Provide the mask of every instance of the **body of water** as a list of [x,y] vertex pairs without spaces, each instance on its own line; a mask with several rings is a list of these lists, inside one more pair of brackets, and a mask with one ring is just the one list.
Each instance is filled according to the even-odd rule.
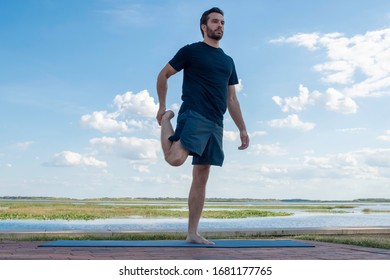
[[[200,226],[200,230],[237,229],[282,229],[305,228],[324,228],[347,227],[390,227],[390,213],[374,213],[366,214],[362,212],[362,209],[367,208],[378,210],[390,210],[390,204],[381,205],[377,204],[360,206],[350,210],[348,213],[317,213],[307,212],[300,210],[291,210],[286,209],[287,212],[294,212],[293,216],[232,219],[201,219]],[[0,221],[0,231],[4,232],[21,231],[109,231],[185,231],[187,228],[187,219],[179,218],[152,218],[130,217],[129,218],[113,219],[102,219],[86,221],[82,220],[6,220]]]

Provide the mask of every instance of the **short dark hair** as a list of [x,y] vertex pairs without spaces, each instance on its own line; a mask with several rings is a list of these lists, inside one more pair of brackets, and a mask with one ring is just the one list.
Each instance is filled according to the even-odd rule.
[[202,24],[207,25],[208,20],[211,13],[218,13],[224,16],[224,12],[220,9],[216,7],[214,7],[204,12],[201,17],[200,22],[200,30],[202,34],[202,36],[204,36],[202,28]]

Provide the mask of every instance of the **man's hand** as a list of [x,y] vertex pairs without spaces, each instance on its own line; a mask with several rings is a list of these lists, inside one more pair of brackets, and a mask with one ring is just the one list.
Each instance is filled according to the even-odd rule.
[[159,125],[161,126],[161,124],[162,118],[166,111],[166,108],[164,107],[160,107],[157,113],[156,118]]
[[177,73],[177,71],[168,63],[160,72],[157,78],[157,85],[156,85],[159,102],[159,109],[156,116],[157,121],[160,126],[161,126],[161,124],[162,118],[166,111],[166,100],[168,85],[168,78],[173,75]]
[[242,130],[244,131],[240,131],[241,146],[238,147],[239,150],[246,150],[244,149],[248,148],[249,144],[249,138],[248,134],[246,130]]

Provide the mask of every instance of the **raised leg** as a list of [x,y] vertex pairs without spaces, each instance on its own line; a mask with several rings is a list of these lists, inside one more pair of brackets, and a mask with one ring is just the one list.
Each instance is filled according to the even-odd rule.
[[206,186],[210,171],[210,165],[194,165],[193,170],[193,179],[189,195],[188,203],[189,211],[188,232],[187,236],[186,241],[191,243],[206,244],[215,244],[210,241],[199,235],[198,231],[198,227],[200,219],[204,204],[206,191]]
[[174,115],[173,111],[167,110],[163,116],[161,122],[161,142],[162,148],[164,155],[165,160],[172,166],[179,166],[183,164],[189,155],[189,151],[187,150],[181,145],[180,140],[176,142],[171,142],[168,138],[174,134],[174,131],[171,123],[171,119],[175,116]]

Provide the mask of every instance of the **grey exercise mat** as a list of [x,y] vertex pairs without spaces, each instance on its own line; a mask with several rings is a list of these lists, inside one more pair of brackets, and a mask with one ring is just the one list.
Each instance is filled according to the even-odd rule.
[[144,240],[140,241],[138,240],[134,241],[114,240],[60,240],[49,242],[39,245],[41,247],[196,247],[219,248],[263,248],[286,247],[314,247],[314,245],[294,240],[279,240],[275,239],[251,240],[233,239],[235,240],[222,239],[220,240],[212,240],[215,244],[213,245],[189,243],[183,240]]

